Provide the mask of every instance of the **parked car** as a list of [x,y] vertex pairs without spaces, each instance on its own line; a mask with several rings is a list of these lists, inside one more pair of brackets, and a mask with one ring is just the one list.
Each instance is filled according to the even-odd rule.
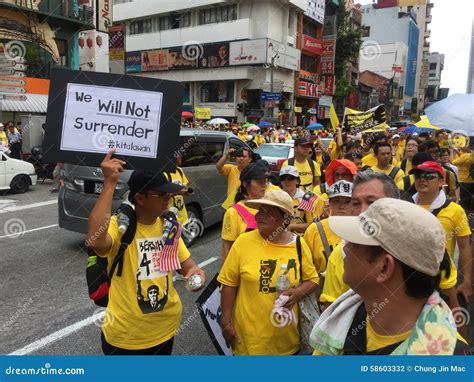
[[[194,190],[194,194],[183,196],[191,224],[185,227],[193,232],[194,239],[201,236],[206,228],[222,221],[224,210],[220,207],[226,198],[227,184],[226,178],[218,173],[215,165],[228,147],[237,149],[247,146],[244,142],[231,133],[194,129],[181,129],[180,146],[179,153],[182,158],[182,168],[190,182],[189,186]],[[100,168],[65,164],[62,171],[62,176],[64,184],[59,193],[59,227],[81,233],[86,233],[89,215],[98,198],[103,186],[103,175]],[[113,210],[116,210],[128,192],[127,182],[131,174],[131,170],[125,170],[121,176],[115,192],[113,203]]]
[[37,175],[36,177],[34,166],[30,163],[17,159],[11,158],[3,152],[0,152],[0,190],[10,190],[15,193],[23,193],[28,191],[30,186],[36,185],[37,181]]
[[266,143],[259,146],[255,151],[257,153],[265,160],[269,163],[269,166],[273,176],[272,182],[276,184],[278,183],[278,175],[283,163],[289,158],[294,156],[294,143]]

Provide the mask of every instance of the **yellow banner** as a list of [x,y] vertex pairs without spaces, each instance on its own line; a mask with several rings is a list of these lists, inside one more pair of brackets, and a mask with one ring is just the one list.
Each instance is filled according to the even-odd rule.
[[330,109],[330,113],[329,115],[331,124],[333,131],[336,131],[336,129],[339,124],[340,123],[335,110],[334,105],[331,105]]
[[427,0],[399,0],[399,5],[400,7],[407,6],[426,5],[427,4]]
[[209,108],[195,108],[195,118],[198,119],[211,119],[211,109]]
[[302,113],[302,107],[299,107],[295,106],[294,109],[295,113]]

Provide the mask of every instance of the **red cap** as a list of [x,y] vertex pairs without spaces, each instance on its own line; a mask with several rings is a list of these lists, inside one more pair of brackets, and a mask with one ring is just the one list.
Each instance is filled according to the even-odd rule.
[[430,161],[426,161],[410,170],[409,174],[413,174],[422,171],[428,172],[428,171],[432,172],[436,172],[442,176],[444,178],[445,174],[444,170],[438,162]]
[[328,166],[325,171],[325,175],[326,181],[329,186],[333,186],[331,185],[334,184],[334,172],[337,168],[342,166],[349,170],[352,175],[355,176],[358,170],[357,166],[351,161],[346,159],[334,159],[336,160],[332,160]]

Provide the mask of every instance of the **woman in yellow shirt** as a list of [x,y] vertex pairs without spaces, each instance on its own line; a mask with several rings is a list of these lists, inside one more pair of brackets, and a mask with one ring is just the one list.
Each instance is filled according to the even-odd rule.
[[[221,301],[222,313],[220,325],[226,342],[236,355],[294,355],[300,350],[297,302],[305,296],[309,295],[316,290],[319,279],[313,264],[310,251],[303,239],[297,237],[287,230],[293,214],[293,202],[290,196],[282,190],[271,190],[262,199],[246,201],[247,206],[258,210],[256,217],[258,229],[240,236],[233,246],[218,277],[218,281],[222,283]],[[286,283],[280,283],[277,292],[277,277],[285,272]],[[301,248],[301,265],[298,258],[297,239]],[[278,307],[275,303],[277,299],[285,305]]]
[[257,160],[249,165],[240,173],[240,180],[241,184],[235,198],[235,204],[230,207],[226,212],[223,219],[222,233],[223,249],[222,260],[225,260],[235,240],[243,233],[256,228],[255,218],[256,210],[248,207],[243,203],[248,199],[260,199],[265,195],[268,185],[269,172],[265,161]]
[[401,162],[400,167],[404,172],[407,175],[412,168],[412,162],[413,156],[420,150],[418,150],[420,143],[417,138],[413,137],[410,137],[406,142],[406,146],[405,151],[404,158]]

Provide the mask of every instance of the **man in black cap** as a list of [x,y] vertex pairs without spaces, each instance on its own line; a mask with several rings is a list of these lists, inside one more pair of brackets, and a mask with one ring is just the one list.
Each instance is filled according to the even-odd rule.
[[300,178],[300,188],[306,191],[312,191],[314,187],[320,184],[321,169],[319,164],[311,159],[313,143],[307,138],[297,138],[294,143],[294,156],[283,163],[282,168],[289,165],[294,166],[297,168]]
[[[135,208],[136,222],[135,237],[125,251],[121,276],[114,275],[109,292],[109,300],[102,330],[102,348],[105,355],[169,355],[172,351],[174,336],[180,325],[182,310],[181,302],[172,282],[173,270],[178,270],[187,278],[198,274],[205,286],[205,274],[192,259],[183,241],[179,236],[179,226],[174,225],[166,237],[163,233],[163,222],[159,218],[168,208],[171,196],[179,192],[183,187],[168,181],[163,173],[154,173],[138,170],[132,173],[128,183],[130,192],[129,199]],[[122,239],[117,217],[112,215],[112,203],[115,189],[126,162],[113,158],[114,150],[110,150],[101,165],[104,176],[104,184],[103,189],[89,217],[87,243],[99,256],[107,258],[110,266],[118,252]],[[149,301],[150,295],[137,294],[137,290],[156,290],[153,301]],[[143,307],[153,305],[155,299],[161,302],[160,309],[144,309]]]

